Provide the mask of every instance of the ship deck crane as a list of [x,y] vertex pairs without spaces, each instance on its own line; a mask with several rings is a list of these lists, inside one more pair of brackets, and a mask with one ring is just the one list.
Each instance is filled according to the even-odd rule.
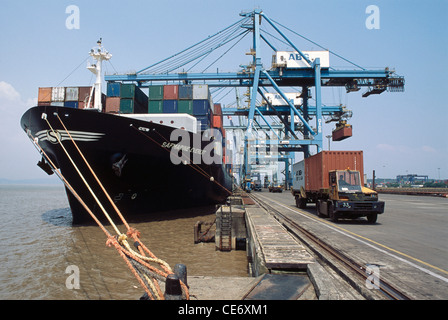
[[[256,124],[256,116],[261,116],[264,124],[259,124],[261,129],[274,130],[264,116],[278,117],[282,126],[283,139],[266,140],[265,144],[277,147],[282,155],[278,160],[285,161],[285,173],[289,172],[289,168],[292,152],[303,152],[305,158],[310,156],[310,146],[315,146],[319,153],[323,148],[323,139],[322,128],[324,115],[337,120],[341,118],[345,111],[342,106],[330,107],[322,105],[322,87],[345,87],[347,93],[356,92],[363,88],[368,90],[361,96],[366,97],[373,94],[380,94],[385,91],[399,92],[404,90],[404,77],[397,75],[394,70],[387,68],[376,70],[367,70],[328,50],[318,51],[302,51],[279,29],[282,28],[302,37],[301,35],[272,20],[260,8],[253,11],[240,13],[242,18],[230,26],[175,54],[132,74],[116,75],[106,75],[105,81],[135,82],[143,87],[159,82],[196,83],[205,83],[212,87],[249,87],[249,108],[223,108],[224,115],[234,115],[247,117],[245,131],[243,177],[251,176],[250,156],[248,152],[252,131]],[[216,62],[248,34],[252,34],[252,50],[248,53],[252,58],[252,62],[246,66],[241,66],[240,72],[205,72]],[[293,49],[293,51],[279,51],[269,40],[262,28],[262,24],[266,24],[276,32],[279,39]],[[230,44],[234,44],[200,73],[189,72],[213,52]],[[264,69],[260,50],[263,42],[275,52],[271,69]],[[351,63],[356,69],[337,70],[329,66],[329,53]],[[291,86],[301,88],[302,105],[294,105],[282,88]],[[266,97],[267,88],[273,89],[285,102],[283,106],[273,106]],[[315,105],[309,105],[310,90],[313,86]],[[256,104],[259,95],[267,103],[262,106]]]

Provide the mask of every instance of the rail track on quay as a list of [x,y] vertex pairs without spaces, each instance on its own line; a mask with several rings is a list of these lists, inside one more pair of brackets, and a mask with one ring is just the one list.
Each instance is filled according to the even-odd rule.
[[256,203],[263,208],[277,220],[295,237],[309,249],[324,263],[332,269],[345,281],[367,300],[411,300],[411,298],[394,285],[381,278],[377,282],[371,284],[376,286],[374,290],[367,288],[366,283],[372,281],[373,276],[366,265],[357,262],[333,246],[327,243],[314,234],[297,223],[266,201],[251,194],[248,196]]

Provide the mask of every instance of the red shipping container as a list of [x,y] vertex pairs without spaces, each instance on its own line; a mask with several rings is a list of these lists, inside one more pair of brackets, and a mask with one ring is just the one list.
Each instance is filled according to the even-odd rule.
[[361,185],[364,185],[363,156],[363,151],[323,151],[315,155],[305,159],[305,189],[308,191],[318,191],[321,189],[329,189],[329,171],[334,170],[346,170],[344,169],[356,170],[360,172]]
[[[78,96],[78,101],[80,102],[82,101],[87,103],[89,99],[90,94],[92,87],[79,87]],[[94,100],[92,95],[92,105]]]
[[166,100],[177,100],[178,98],[179,92],[178,85],[164,85],[163,92],[163,99]]
[[106,97],[105,110],[106,113],[119,113],[120,109],[120,97]]
[[350,124],[349,126],[345,126],[332,131],[332,140],[335,141],[339,141],[343,140],[352,136],[352,127]]
[[220,115],[213,115],[213,119],[212,126],[215,128],[222,128],[222,116]]
[[214,104],[214,109],[213,111],[215,115],[222,115],[222,109],[221,104]]

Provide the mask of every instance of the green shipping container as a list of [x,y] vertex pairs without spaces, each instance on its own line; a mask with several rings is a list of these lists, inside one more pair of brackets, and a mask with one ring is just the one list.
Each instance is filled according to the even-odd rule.
[[135,91],[136,89],[134,84],[122,84],[121,87],[120,97],[124,99],[134,99],[135,97]]
[[148,113],[163,113],[163,100],[149,100],[148,105]]
[[147,113],[147,104],[144,106],[137,102],[136,100],[132,99],[121,99],[120,102],[120,112],[125,114],[134,113],[136,114]]
[[134,100],[132,99],[121,99],[120,102],[120,112],[125,114],[134,113]]
[[163,96],[164,90],[163,91],[164,86],[162,85],[155,85],[153,86],[149,86],[149,94],[148,98],[151,100],[163,100]]
[[178,113],[182,113],[193,114],[193,101],[191,100],[179,100],[178,103]]
[[123,99],[133,99],[140,104],[142,104],[146,105],[147,103],[148,98],[144,92],[138,87],[134,84],[122,84],[121,87],[120,93],[120,97]]

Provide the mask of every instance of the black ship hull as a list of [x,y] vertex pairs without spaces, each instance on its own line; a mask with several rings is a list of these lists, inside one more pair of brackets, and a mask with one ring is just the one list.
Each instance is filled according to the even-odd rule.
[[[215,161],[210,164],[198,161],[205,153],[211,141],[202,141],[202,131],[197,133],[188,133],[191,146],[182,149],[176,148],[178,141],[169,141],[174,128],[142,120],[94,111],[52,106],[38,106],[30,109],[22,116],[21,125],[30,137],[35,140],[92,212],[102,215],[100,203],[107,212],[114,212],[113,207],[109,202],[73,142],[75,141],[85,158],[122,214],[126,216],[223,203],[231,193],[232,180],[229,173],[222,161]],[[89,221],[90,217],[87,211],[67,188],[67,194],[73,218],[73,224]],[[173,154],[183,155],[181,164],[174,164]],[[80,172],[98,200],[91,193],[77,170]],[[192,141],[200,141],[199,146],[194,146]],[[223,156],[215,155],[214,159],[218,159]],[[61,143],[65,147],[66,153],[62,148]]]

